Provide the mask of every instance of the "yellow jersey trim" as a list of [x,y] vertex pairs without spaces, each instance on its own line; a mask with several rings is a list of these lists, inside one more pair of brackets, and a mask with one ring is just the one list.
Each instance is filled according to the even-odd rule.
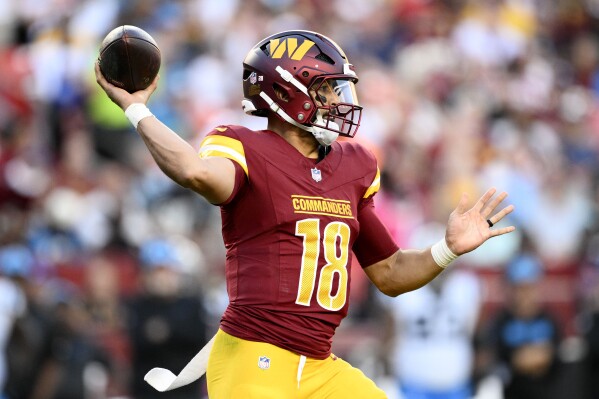
[[243,146],[240,141],[229,137],[217,135],[212,135],[205,138],[201,143],[199,153],[200,158],[218,157],[222,157],[230,159],[237,163],[241,166],[248,177],[249,177],[249,172]]
[[367,198],[373,195],[380,190],[380,171],[378,167],[377,168],[377,172],[373,181],[366,191],[363,197],[363,198]]

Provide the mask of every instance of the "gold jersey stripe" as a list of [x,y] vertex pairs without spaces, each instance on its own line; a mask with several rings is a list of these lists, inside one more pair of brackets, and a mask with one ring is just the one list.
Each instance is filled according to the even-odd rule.
[[228,147],[242,155],[244,158],[245,156],[243,145],[239,140],[231,138],[226,136],[218,135],[210,135],[205,138],[200,145],[200,151],[203,146],[208,145],[219,145],[223,146]]
[[226,147],[220,146],[205,146],[200,153],[200,158],[218,157],[222,157],[230,159],[236,162],[241,166],[248,177],[249,175],[247,164],[244,158],[239,157],[239,154]]
[[242,143],[238,140],[223,136],[216,135],[212,135],[203,140],[200,146],[199,154],[200,158],[217,157],[222,157],[230,159],[237,163],[241,166],[248,177],[249,177],[249,172]]
[[367,198],[375,194],[379,190],[380,186],[380,171],[377,166],[377,172],[373,181],[369,187],[366,191],[363,197],[363,198]]

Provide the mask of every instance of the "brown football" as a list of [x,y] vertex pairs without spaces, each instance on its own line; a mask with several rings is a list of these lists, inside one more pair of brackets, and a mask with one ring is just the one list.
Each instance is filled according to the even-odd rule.
[[104,39],[100,47],[99,64],[102,74],[110,83],[131,93],[147,88],[152,82],[160,69],[161,59],[161,53],[154,39],[145,31],[137,27],[129,25],[123,25],[112,30]]

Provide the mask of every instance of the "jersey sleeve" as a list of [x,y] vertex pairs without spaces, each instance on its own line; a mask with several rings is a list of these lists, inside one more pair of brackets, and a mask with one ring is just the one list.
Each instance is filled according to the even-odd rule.
[[227,126],[218,126],[206,136],[200,144],[199,153],[199,158],[219,157],[228,158],[240,166],[243,170],[247,178],[249,178],[249,172],[243,144],[239,137],[231,127]]
[[219,126],[210,132],[201,142],[198,154],[200,158],[221,157],[229,159],[232,161],[235,167],[235,182],[233,191],[227,200],[217,205],[222,207],[230,204],[237,196],[249,179],[249,170],[242,141],[233,128],[229,126]]
[[230,196],[223,203],[215,204],[221,207],[225,207],[232,203],[242,190],[247,184],[247,177],[244,171],[241,166],[237,162],[233,162],[235,169],[235,181],[233,190]]
[[375,211],[374,202],[371,195],[365,202],[358,212],[358,219],[360,226],[360,232],[352,248],[357,260],[364,269],[373,264],[388,258],[396,252],[399,248],[386,227],[379,218]]

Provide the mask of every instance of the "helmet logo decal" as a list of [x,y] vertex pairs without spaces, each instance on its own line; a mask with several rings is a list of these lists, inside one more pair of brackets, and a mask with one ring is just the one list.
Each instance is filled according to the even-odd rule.
[[270,51],[272,59],[279,59],[283,57],[286,53],[288,57],[292,59],[297,61],[301,60],[314,44],[315,43],[309,40],[304,40],[302,44],[298,48],[297,38],[286,38],[281,41],[278,39],[272,39],[270,42]]

